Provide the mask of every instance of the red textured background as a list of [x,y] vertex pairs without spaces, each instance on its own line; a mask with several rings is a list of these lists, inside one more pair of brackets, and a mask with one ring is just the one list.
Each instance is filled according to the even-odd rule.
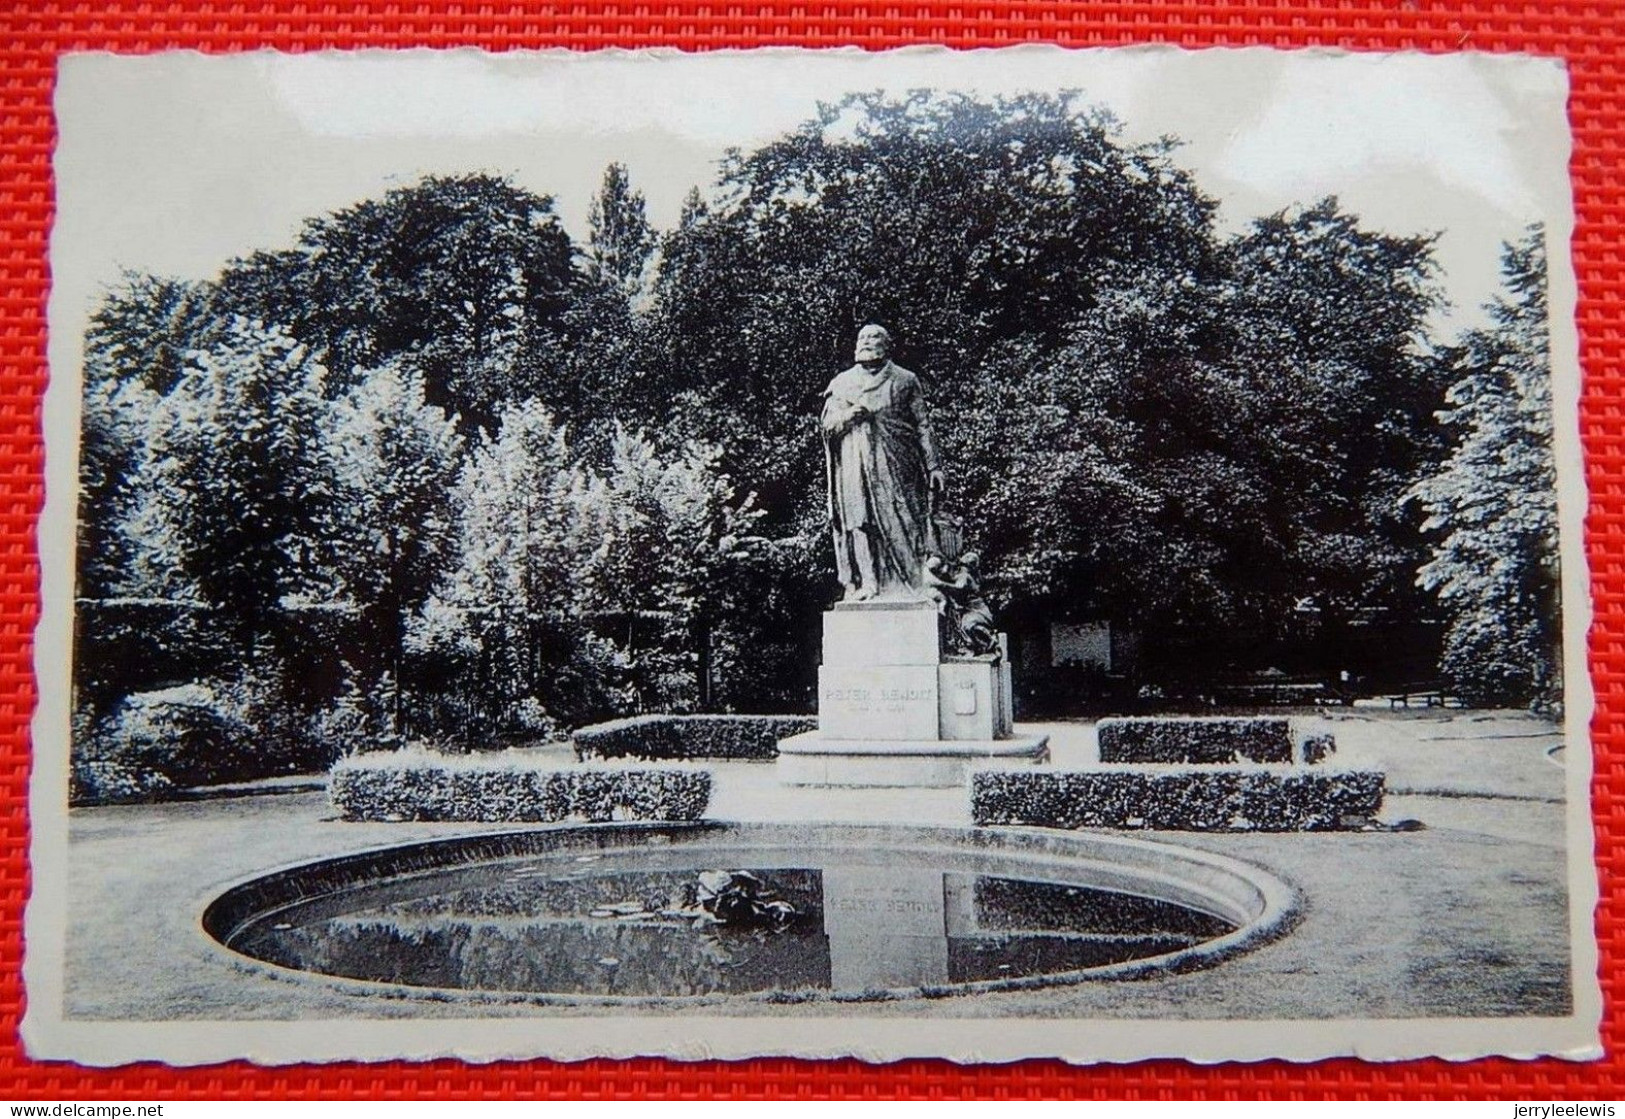
[[[784,0],[760,4],[648,0],[537,4],[507,11],[488,3],[163,2],[68,3],[10,0],[0,6],[0,1098],[18,1100],[133,1098],[477,1097],[1064,1097],[1625,1098],[1625,1057],[1616,994],[1622,981],[1625,911],[1611,873],[1625,858],[1625,555],[1625,318],[1619,230],[1625,217],[1625,186],[1617,180],[1625,131],[1625,2],[1405,0],[1098,2]],[[1563,57],[1571,69],[1579,317],[1584,385],[1582,424],[1591,497],[1587,544],[1596,611],[1590,665],[1596,689],[1594,806],[1603,898],[1597,917],[1607,1012],[1603,1032],[1608,1058],[1598,1063],[1486,1061],[1372,1065],[1354,1061],[1199,1068],[1173,1061],[1079,1069],[1051,1061],[967,1068],[924,1060],[875,1068],[855,1061],[664,1062],[336,1065],[263,1069],[243,1063],[182,1071],[155,1064],[105,1071],[28,1060],[20,1045],[22,913],[29,889],[26,799],[34,690],[30,647],[39,606],[35,527],[43,499],[40,403],[45,380],[46,246],[52,210],[50,103],[56,55],[71,50],[152,51],[187,47],[210,51],[469,45],[489,49],[673,46],[689,50],[770,45],[891,47],[922,42],[972,48],[1028,41],[1094,46],[1147,42],[1208,45],[1327,46],[1362,50],[1523,51]]]

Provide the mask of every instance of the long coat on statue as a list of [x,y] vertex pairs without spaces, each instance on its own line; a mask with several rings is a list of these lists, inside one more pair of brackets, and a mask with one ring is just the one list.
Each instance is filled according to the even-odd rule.
[[[888,360],[873,372],[860,363],[837,375],[826,390],[821,420],[826,456],[829,508],[839,579],[849,588],[874,578],[871,594],[915,594],[921,586],[923,562],[932,545],[930,473],[937,469],[936,455],[918,376]],[[851,536],[856,533],[866,534],[874,572],[860,571],[861,560]]]

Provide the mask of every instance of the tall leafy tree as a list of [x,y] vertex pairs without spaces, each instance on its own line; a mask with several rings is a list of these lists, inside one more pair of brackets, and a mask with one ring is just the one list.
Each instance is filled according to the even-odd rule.
[[1225,301],[1225,314],[1236,328],[1230,364],[1247,378],[1258,403],[1255,419],[1267,437],[1255,441],[1257,464],[1276,481],[1270,534],[1283,540],[1283,564],[1293,580],[1288,592],[1340,616],[1361,605],[1413,606],[1406,589],[1423,552],[1416,519],[1402,509],[1399,498],[1418,476],[1437,467],[1447,447],[1433,413],[1442,405],[1450,376],[1427,344],[1427,318],[1440,301],[1430,238],[1387,235],[1362,228],[1357,218],[1329,200],[1262,219],[1234,243],[1235,282]]
[[1064,344],[1051,348],[1035,338],[1006,344],[943,438],[970,465],[968,495],[990,538],[993,566],[1011,597],[1043,609],[1070,602],[1157,635],[1156,649],[1220,632],[1288,642],[1304,614],[1403,603],[1421,546],[1416,521],[1393,510],[1402,486],[1442,451],[1430,424],[1445,384],[1426,345],[1425,325],[1436,299],[1429,242],[1374,233],[1329,202],[1267,218],[1215,249],[1216,267],[1199,274],[1118,272],[1102,284],[1091,311],[1077,318]]
[[607,454],[616,423],[625,418],[651,417],[665,407],[647,395],[646,374],[653,358],[646,320],[649,266],[657,239],[647,217],[644,196],[633,188],[624,165],[611,163],[590,208],[588,238],[583,250],[585,277],[561,317],[550,347],[538,346],[531,357],[538,367],[546,366],[553,390],[540,393],[560,415],[570,418],[584,449],[601,461]]
[[371,681],[385,675],[396,698],[393,714],[395,734],[403,732],[399,689],[407,626],[425,601],[454,541],[455,521],[450,494],[461,462],[462,439],[454,418],[426,402],[422,376],[394,362],[366,374],[357,386],[333,405],[326,415],[326,455],[332,469],[334,497],[324,527],[336,592],[355,605],[362,618],[361,636],[365,646],[355,658],[371,660]]
[[1212,204],[1171,160],[1168,145],[1134,146],[1121,142],[1111,119],[1083,110],[1069,97],[1030,96],[984,101],[957,94],[919,92],[900,99],[864,93],[830,106],[789,136],[726,160],[713,202],[691,207],[663,253],[653,327],[664,355],[664,399],[694,386],[699,434],[726,449],[730,468],[754,481],[773,520],[787,524],[821,472],[810,417],[827,379],[851,361],[851,339],[864,321],[882,321],[903,341],[899,360],[925,375],[938,404],[951,403],[983,374],[982,361],[997,343],[1025,336],[1056,344],[1118,274],[1161,271],[1172,277],[1200,274],[1210,266]]
[[485,427],[508,400],[547,389],[551,331],[572,300],[578,279],[571,242],[554,212],[552,198],[531,193],[489,174],[430,178],[307,223],[294,249],[255,255],[229,269],[220,281],[221,297],[236,310],[285,327],[295,338],[324,352],[331,370],[372,369],[392,358],[408,355],[423,375],[429,402]]
[[1409,494],[1427,514],[1426,529],[1435,535],[1433,555],[1417,576],[1421,586],[1434,592],[1449,618],[1442,668],[1461,693],[1482,703],[1550,705],[1561,699],[1560,582],[1544,232],[1537,224],[1519,242],[1505,247],[1503,261],[1504,294],[1489,307],[1494,325],[1467,335],[1454,363],[1458,376],[1440,418],[1457,438],[1444,469],[1416,484]]
[[322,534],[332,487],[321,449],[324,369],[309,351],[279,329],[238,318],[211,324],[206,343],[187,352],[167,391],[158,394],[133,377],[113,399],[123,399],[126,431],[142,448],[122,478],[123,502],[110,528],[122,542],[119,568],[105,595],[80,606],[86,631],[77,651],[85,714],[110,709],[131,692],[209,678],[207,693],[221,699],[218,727],[254,728],[248,739],[176,744],[184,752],[222,750],[224,771],[247,777],[287,764],[304,746],[296,729],[304,711],[334,685],[307,654],[332,642],[321,621],[298,615],[324,580]]
[[216,611],[245,653],[279,629],[278,613],[286,596],[303,594],[321,583],[317,564],[321,519],[333,494],[319,451],[325,370],[308,349],[280,329],[238,318],[223,328],[218,342],[191,353],[175,386],[158,401],[150,421],[145,469],[152,477],[147,506],[133,515],[152,524],[147,541],[173,541],[178,555],[158,558],[185,570],[203,601]]
[[128,272],[95,310],[85,337],[84,387],[79,472],[77,595],[88,600],[133,593],[128,575],[135,558],[123,527],[147,480],[140,468],[145,449],[147,423],[157,398],[173,389],[185,371],[188,353],[202,343],[213,327],[210,286]]
[[497,732],[539,731],[557,721],[572,724],[615,710],[623,673],[613,647],[593,634],[582,620],[585,578],[608,548],[601,482],[574,458],[564,431],[542,405],[531,400],[508,407],[495,434],[482,438],[469,455],[455,488],[453,503],[459,513],[454,554],[434,594],[427,600],[409,635],[409,650],[421,658],[423,674],[451,673],[468,704],[460,719],[464,725]]
[[616,162],[607,167],[598,193],[591,204],[589,212],[589,236],[586,255],[594,278],[633,294],[641,285],[645,269],[655,248],[656,238],[648,220],[644,196],[632,187],[625,165]]
[[594,572],[593,598],[599,609],[615,617],[625,635],[625,651],[642,708],[653,710],[716,708],[716,684],[725,664],[744,654],[734,644],[739,617],[758,605],[747,601],[749,569],[763,542],[753,534],[759,514],[750,495],[741,496],[720,468],[718,450],[691,442],[665,455],[642,432],[616,429],[602,491],[607,513],[606,547]]

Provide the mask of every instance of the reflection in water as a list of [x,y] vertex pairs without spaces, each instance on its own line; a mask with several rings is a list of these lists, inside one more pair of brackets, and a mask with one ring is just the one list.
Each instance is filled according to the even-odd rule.
[[510,859],[401,878],[306,901],[252,920],[230,937],[228,947],[252,957],[303,971],[412,986],[505,992],[611,995],[676,996],[806,990],[852,992],[953,984],[1051,974],[1166,954],[1232,931],[1230,922],[1169,902],[1097,887],[905,865],[871,865],[856,861],[820,867],[658,866],[632,871],[580,862]]

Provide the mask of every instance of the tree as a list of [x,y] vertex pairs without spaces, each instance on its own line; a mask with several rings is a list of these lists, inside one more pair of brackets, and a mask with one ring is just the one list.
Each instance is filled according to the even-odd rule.
[[899,360],[922,373],[939,408],[971,390],[993,348],[1026,335],[1053,347],[1121,274],[1198,275],[1210,267],[1212,204],[1169,159],[1170,145],[1132,146],[1120,142],[1110,118],[1080,109],[1071,97],[1029,96],[983,101],[964,95],[921,91],[896,100],[877,94],[851,95],[783,139],[726,159],[713,203],[687,206],[684,222],[664,246],[651,327],[666,361],[652,376],[652,398],[661,403],[693,391],[693,434],[724,449],[729,472],[751,479],[773,524],[791,524],[821,471],[811,417],[827,379],[851,361],[852,338],[865,321],[886,324],[900,341]]
[[1434,535],[1432,557],[1417,575],[1418,584],[1435,593],[1449,619],[1441,669],[1454,687],[1473,702],[1548,707],[1561,701],[1560,582],[1551,380],[1548,345],[1544,229],[1535,224],[1518,243],[1504,246],[1502,271],[1505,293],[1488,307],[1494,325],[1468,334],[1453,358],[1457,376],[1439,420],[1456,434],[1456,443],[1443,469],[1417,483],[1407,495],[1426,512],[1425,529]]
[[337,593],[354,603],[363,620],[361,637],[370,648],[356,651],[355,659],[373,663],[369,683],[387,681],[395,696],[392,715],[394,734],[403,733],[400,688],[406,629],[426,599],[453,542],[455,525],[450,498],[463,443],[455,418],[425,401],[424,378],[395,361],[365,374],[355,388],[333,405],[326,417],[326,452],[333,474],[334,496],[324,528]]
[[74,689],[76,714],[86,726],[134,693],[185,681],[235,653],[222,647],[196,583],[183,565],[184,543],[175,520],[162,515],[164,468],[147,455],[152,420],[163,400],[135,378],[126,382],[103,376],[86,383],[81,419],[80,500],[78,515]]
[[[297,339],[324,352],[330,369],[344,372],[371,369],[394,357],[409,356],[423,375],[428,401],[483,429],[509,399],[549,389],[550,332],[573,300],[577,282],[571,242],[554,212],[552,198],[529,193],[494,175],[431,177],[342,211],[308,221],[294,250],[257,254],[227,270],[220,282],[221,298],[236,311],[283,325]],[[336,392],[351,386],[335,382]]]
[[646,266],[655,247],[656,239],[647,219],[645,199],[641,193],[632,188],[625,166],[617,162],[606,167],[601,187],[589,210],[589,237],[586,255],[594,276],[599,282],[611,285],[630,296],[640,288]]
[[1450,378],[1427,344],[1427,317],[1440,303],[1430,237],[1395,237],[1364,229],[1331,198],[1314,205],[1261,219],[1233,245],[1236,279],[1225,301],[1225,316],[1236,327],[1232,367],[1245,373],[1258,402],[1255,421],[1268,436],[1255,442],[1260,465],[1276,482],[1271,530],[1288,541],[1283,559],[1293,578],[1289,593],[1336,615],[1378,604],[1415,609],[1408,585],[1423,554],[1419,525],[1399,500],[1417,477],[1438,467],[1447,446],[1433,413],[1442,405]]
[[126,272],[119,286],[106,293],[86,332],[79,480],[77,596],[89,599],[136,593],[129,585],[129,571],[135,559],[126,530],[130,507],[149,480],[140,472],[148,420],[158,398],[172,390],[184,372],[187,354],[203,342],[211,327],[209,286]]
[[623,649],[642,710],[714,709],[719,660],[730,661],[742,653],[730,640],[738,627],[729,624],[755,604],[740,601],[741,583],[762,542],[752,534],[760,514],[749,495],[740,499],[731,480],[720,471],[718,450],[691,442],[665,457],[644,434],[617,427],[602,491],[607,511],[607,545],[593,575],[592,599],[598,612],[617,621],[625,634]]
[[1412,478],[1436,441],[1428,428],[1444,388],[1424,346],[1426,316],[1433,304],[1430,244],[1370,232],[1329,203],[1273,217],[1213,248],[1208,269],[1114,269],[1098,280],[1091,304],[1058,344],[1031,333],[1000,342],[984,359],[981,377],[939,408],[938,432],[946,460],[958,465],[957,496],[982,537],[991,593],[999,603],[1039,616],[1076,608],[1147,634],[1151,672],[1159,651],[1189,659],[1183,647],[1212,635],[1233,650],[1244,633],[1255,656],[1276,658],[1281,644],[1301,638],[1305,603],[1322,619],[1329,610],[1395,604],[1417,562],[1417,522],[1371,511],[1379,494],[1395,501],[1395,478]]
[[602,483],[573,458],[565,433],[541,403],[516,403],[503,413],[496,435],[481,438],[462,469],[452,502],[459,511],[455,556],[409,631],[407,649],[421,661],[418,677],[450,674],[456,710],[446,718],[462,727],[497,733],[522,732],[588,721],[618,707],[623,670],[612,648],[581,622],[587,576],[609,547]]
[[560,317],[549,348],[538,346],[532,357],[538,367],[546,366],[548,383],[556,387],[542,394],[559,415],[571,418],[582,451],[602,460],[617,423],[624,419],[655,416],[664,405],[646,395],[646,371],[654,360],[645,311],[649,262],[656,243],[642,194],[632,188],[625,167],[613,162],[606,170],[600,190],[590,206],[588,241],[583,251],[587,276]]
[[82,725],[95,727],[98,713],[115,712],[134,694],[185,684],[219,700],[217,731],[176,747],[185,772],[237,780],[331,760],[303,734],[304,714],[339,682],[324,674],[320,653],[341,636],[325,618],[300,616],[299,606],[322,581],[322,528],[331,491],[320,438],[324,369],[307,349],[276,328],[240,318],[210,324],[157,392],[139,374],[151,364],[134,361],[122,386],[109,377],[91,392],[91,403],[116,408],[119,440],[139,447],[122,472],[116,515],[101,530],[120,542],[116,568],[97,598],[79,605],[85,637],[76,644],[76,680]]
[[[166,563],[184,571],[247,656],[260,641],[278,636],[283,598],[308,592],[321,582],[317,565],[321,524],[333,493],[319,452],[325,369],[307,349],[282,330],[239,318],[223,328],[219,341],[189,354],[183,372],[170,391],[158,400],[151,416],[143,471],[150,476],[145,506],[131,515],[149,526],[144,534],[150,562]],[[174,542],[175,555],[163,555],[164,541]]]

